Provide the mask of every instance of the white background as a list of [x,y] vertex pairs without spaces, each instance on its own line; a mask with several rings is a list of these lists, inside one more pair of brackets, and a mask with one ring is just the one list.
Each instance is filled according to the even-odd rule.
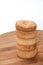
[[14,31],[15,29],[15,24],[17,20],[23,19],[32,20],[36,22],[37,24],[37,29],[42,30],[43,30],[43,0],[0,0],[0,34],[2,34],[10,31]]

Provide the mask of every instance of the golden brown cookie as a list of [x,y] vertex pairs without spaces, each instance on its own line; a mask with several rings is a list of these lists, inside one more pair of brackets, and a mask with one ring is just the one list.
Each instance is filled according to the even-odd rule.
[[23,39],[16,37],[16,43],[20,44],[21,45],[32,45],[36,43],[37,43],[36,38],[30,39]]
[[30,51],[34,50],[35,49],[36,49],[37,44],[36,43],[32,45],[21,45],[17,43],[16,48],[19,50]]
[[34,58],[32,57],[36,56],[37,52],[37,49],[35,49],[29,52],[25,51],[27,52],[19,50],[16,51],[18,56],[22,58],[28,58],[26,59],[30,58]]
[[17,37],[25,39],[31,39],[36,37],[36,33],[38,32],[34,31],[30,32],[25,32],[17,30],[16,29],[16,33]]
[[27,20],[20,20],[16,22],[16,29],[18,30],[27,32],[36,30],[36,25],[33,21]]

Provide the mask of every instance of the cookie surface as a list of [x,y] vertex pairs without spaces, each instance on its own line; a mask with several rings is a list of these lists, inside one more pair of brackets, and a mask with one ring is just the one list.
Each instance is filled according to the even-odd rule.
[[25,39],[31,39],[36,37],[36,33],[38,32],[34,31],[30,32],[25,32],[17,30],[16,29],[16,33],[17,37]]
[[37,42],[36,38],[30,39],[23,39],[16,37],[16,43],[17,43],[21,45],[33,45],[33,44],[37,43]]
[[32,31],[36,30],[36,25],[33,21],[27,20],[20,20],[16,22],[16,29],[22,31],[27,31],[25,32]]
[[36,43],[32,45],[21,45],[17,43],[16,46],[17,49],[20,50],[27,51],[31,51],[37,48],[36,45],[37,47],[37,43]]
[[22,58],[30,58],[34,57],[37,53],[37,49],[34,50],[29,52],[27,52],[19,50],[16,51],[18,56]]

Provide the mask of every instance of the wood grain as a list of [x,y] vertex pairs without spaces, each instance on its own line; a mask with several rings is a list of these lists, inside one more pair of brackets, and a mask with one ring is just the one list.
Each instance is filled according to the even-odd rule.
[[13,30],[12,32],[6,33],[2,35],[0,35],[0,65],[43,65],[43,31],[37,31],[37,42],[38,54],[36,55],[37,56],[31,59],[22,59],[18,57],[17,57],[16,52],[16,48],[15,44],[16,46],[15,36],[16,38],[15,33]]

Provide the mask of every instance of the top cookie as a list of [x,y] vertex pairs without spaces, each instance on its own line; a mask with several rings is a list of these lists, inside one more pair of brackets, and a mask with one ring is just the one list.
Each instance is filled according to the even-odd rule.
[[36,30],[36,25],[33,21],[27,20],[20,20],[16,22],[16,29],[18,30],[27,32]]

